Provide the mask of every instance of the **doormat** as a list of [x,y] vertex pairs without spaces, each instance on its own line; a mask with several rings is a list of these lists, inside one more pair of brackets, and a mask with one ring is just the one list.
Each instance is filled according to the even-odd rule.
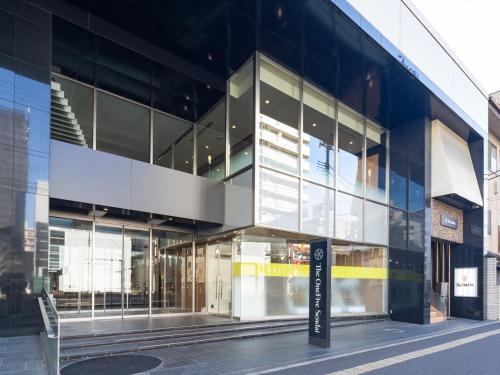
[[83,360],[69,365],[60,370],[62,375],[86,375],[90,374],[95,375],[108,375],[112,374],[129,375],[135,374],[155,368],[161,364],[161,360],[155,357],[144,355],[118,355],[112,356],[101,357]]

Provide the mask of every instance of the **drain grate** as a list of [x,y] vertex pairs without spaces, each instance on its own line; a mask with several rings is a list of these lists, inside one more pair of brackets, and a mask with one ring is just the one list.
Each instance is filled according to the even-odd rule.
[[113,374],[130,375],[146,371],[154,368],[161,364],[161,360],[155,357],[144,355],[117,355],[115,356],[99,357],[76,362],[65,367],[61,371],[61,375],[85,375],[89,374],[96,375],[108,375]]

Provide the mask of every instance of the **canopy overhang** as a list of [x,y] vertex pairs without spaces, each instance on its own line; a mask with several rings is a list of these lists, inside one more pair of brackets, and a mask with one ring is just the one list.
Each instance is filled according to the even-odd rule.
[[432,125],[431,168],[431,196],[434,198],[442,198],[450,203],[456,202],[457,206],[483,206],[483,201],[477,179],[469,149],[467,142],[461,138],[438,120],[433,120]]

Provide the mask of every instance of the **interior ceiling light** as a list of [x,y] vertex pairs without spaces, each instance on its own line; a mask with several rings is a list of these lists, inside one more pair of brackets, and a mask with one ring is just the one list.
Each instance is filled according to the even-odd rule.
[[315,127],[317,126],[316,123],[313,123],[312,126]]
[[265,101],[265,104],[269,104],[270,102],[269,98],[268,100],[267,98]]
[[277,12],[276,13],[278,18],[281,19],[283,15],[283,10],[282,6],[278,6],[277,8]]
[[190,96],[187,94],[186,93],[185,98],[186,100],[190,100]]
[[207,56],[208,60],[211,61],[213,60],[213,56],[211,52],[209,52]]
[[352,145],[353,143],[353,141],[349,141],[349,144]]
[[183,107],[184,111],[187,111],[188,109],[187,105],[183,105],[185,106]]
[[206,145],[205,148],[208,149],[209,149],[209,145]]
[[188,164],[189,164],[189,161],[186,160],[185,163]]
[[235,129],[236,127],[236,125],[232,125],[232,128]]
[[207,89],[211,89],[211,87],[208,83],[206,86]]
[[245,150],[244,155],[248,155],[248,151],[247,153]]

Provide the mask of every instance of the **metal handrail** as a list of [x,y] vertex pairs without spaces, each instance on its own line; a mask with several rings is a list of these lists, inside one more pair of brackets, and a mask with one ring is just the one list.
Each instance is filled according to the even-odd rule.
[[41,297],[38,298],[39,305],[45,328],[45,331],[40,333],[41,344],[47,362],[49,373],[51,375],[59,375],[60,365],[60,317],[53,299],[44,286],[41,292]]

